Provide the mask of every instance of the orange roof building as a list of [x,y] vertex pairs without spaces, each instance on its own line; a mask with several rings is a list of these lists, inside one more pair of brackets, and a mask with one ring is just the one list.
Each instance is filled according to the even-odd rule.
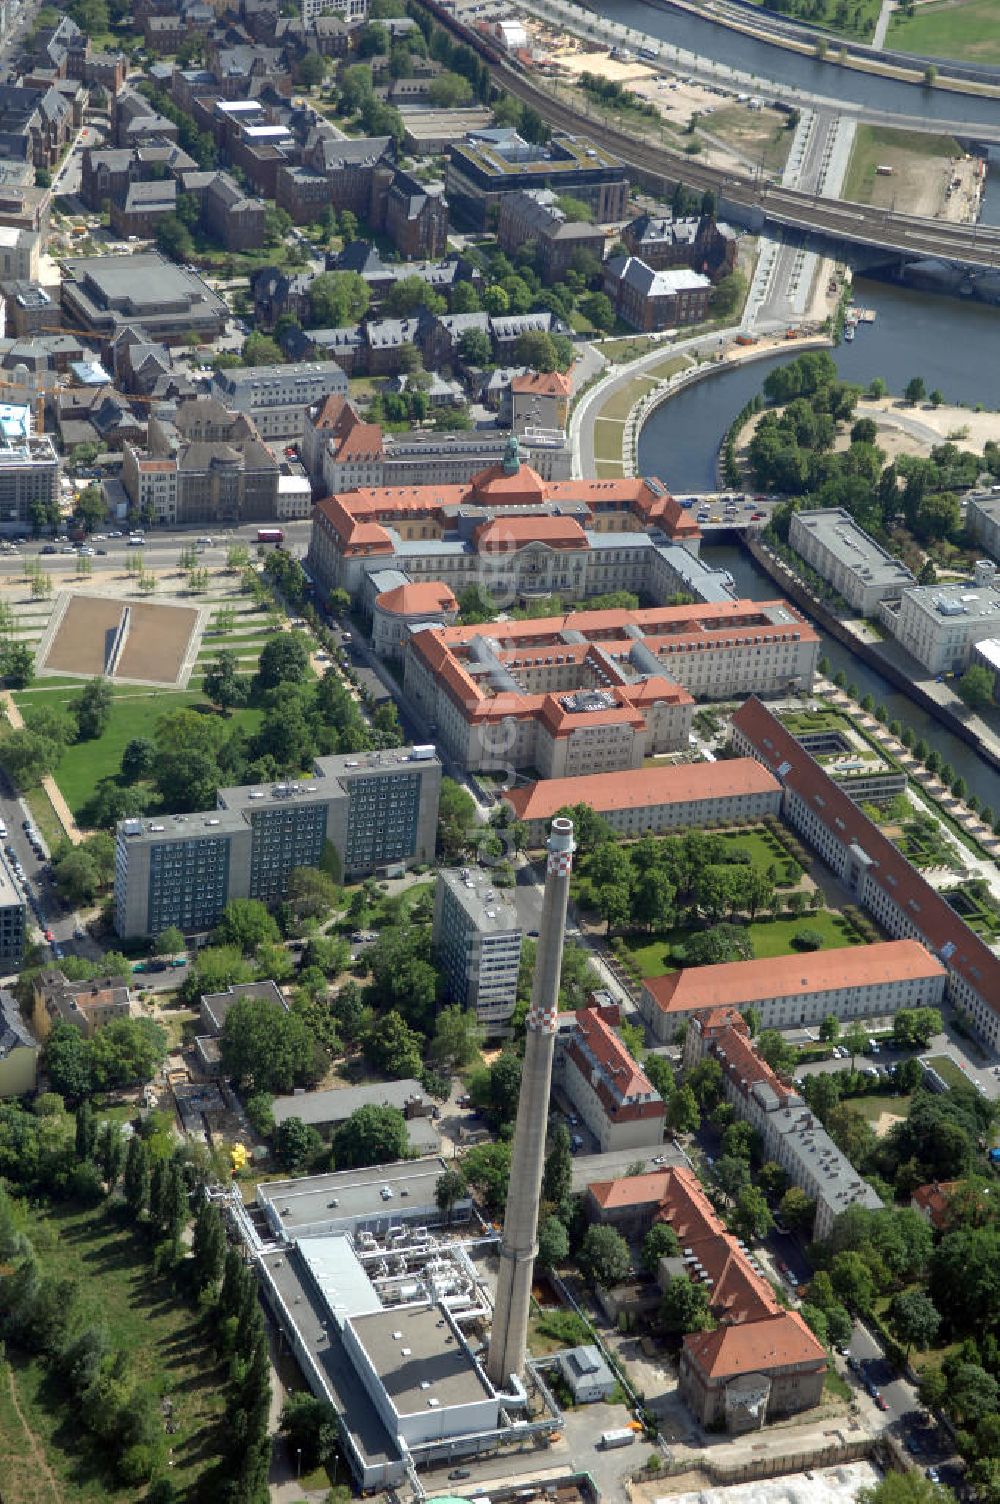
[[[685,1335],[681,1353],[680,1392],[702,1426],[723,1422],[731,1432],[759,1428],[768,1420],[810,1409],[820,1402],[826,1373],[826,1352],[797,1311],[785,1310],[749,1253],[721,1223],[692,1169],[679,1166],[588,1187],[588,1209],[592,1219],[637,1231],[663,1220],[674,1229],[681,1246],[680,1257],[662,1261],[660,1279],[664,1287],[672,1277],[685,1276],[709,1288],[709,1306],[716,1323],[715,1331]],[[640,1221],[630,1220],[630,1208],[640,1209]]]
[[919,1212],[936,1230],[940,1230],[946,1225],[948,1209],[952,1198],[958,1188],[964,1183],[960,1179],[925,1184],[915,1188],[911,1195],[911,1207]]
[[[946,969],[920,942],[907,939],[705,966],[695,966],[645,980],[639,1008],[658,1040],[671,1041],[679,1026],[705,1008],[717,1006],[743,1009],[752,1005],[760,1014],[762,1027],[783,1029],[817,1025],[831,1013],[843,1022],[889,1018],[901,1007],[940,1006],[946,985]],[[803,930],[809,927],[808,916],[801,921]]]
[[527,824],[529,845],[543,845],[551,818],[562,808],[585,804],[602,816],[616,832],[637,837],[648,832],[656,834],[688,827],[746,823],[779,813],[781,793],[777,780],[754,759],[732,759],[713,762],[671,765],[559,779],[541,780],[509,790],[505,796],[517,818]]
[[577,1010],[571,1028],[561,1030],[555,1068],[556,1080],[598,1142],[600,1153],[622,1149],[644,1148],[662,1144],[665,1115],[664,1102],[612,1026],[597,1008]]
[[758,758],[782,782],[784,817],[825,861],[856,899],[890,935],[919,938],[941,961],[948,972],[947,994],[965,1013],[983,1042],[994,1050],[1000,1049],[1000,960],[956,912],[759,700],[751,697],[733,717],[733,745],[738,752]]
[[517,438],[512,438],[505,458],[461,482],[412,485],[381,484],[384,455],[376,425],[363,425],[345,399],[333,399],[309,421],[302,454],[316,485],[317,474],[337,484],[315,507],[308,559],[310,572],[322,590],[346,589],[356,602],[364,597],[366,572],[388,566],[406,571],[414,580],[443,579],[457,594],[475,582],[491,593],[499,604],[552,594],[574,602],[624,589],[662,600],[681,590],[700,599],[732,601],[731,580],[699,560],[700,529],[695,518],[654,478],[548,480],[521,459]]
[[731,601],[633,610],[582,610],[559,616],[432,629],[412,635],[405,654],[404,681],[406,690],[451,756],[468,770],[535,768],[545,780],[641,768],[646,757],[687,747],[694,695],[720,699],[750,692],[779,693],[811,685],[818,648],[818,635],[791,606],[781,602]]
[[791,1084],[780,1076],[754,1048],[745,1019],[732,1007],[716,1006],[693,1016],[684,1041],[684,1067],[689,1068],[710,1054],[722,1068],[726,1097],[740,1118],[748,1122],[762,1140],[764,1158],[778,1162],[792,1183],[802,1189],[815,1205],[813,1236],[817,1239],[828,1237],[836,1218],[854,1204],[875,1210],[883,1204],[873,1188],[862,1179]]
[[[372,611],[372,646],[379,655],[394,660],[401,659],[410,634],[415,626],[440,625],[454,622],[458,613],[458,603],[450,586],[438,581],[407,582],[403,576],[403,583],[395,583],[375,595]],[[375,589],[383,578],[394,578],[398,572],[388,571],[370,576]]]

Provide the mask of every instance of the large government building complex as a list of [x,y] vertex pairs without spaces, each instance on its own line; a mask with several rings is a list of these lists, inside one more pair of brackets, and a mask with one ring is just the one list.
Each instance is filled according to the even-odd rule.
[[398,862],[433,859],[442,765],[431,746],[317,758],[313,780],[221,789],[216,810],[120,821],[116,840],[115,927],[121,937],[155,936],[172,925],[189,934],[211,930],[232,898],[257,898],[270,903],[284,898],[289,874],[296,868],[320,866],[326,846],[332,846],[345,879],[363,876]]
[[694,698],[723,699],[749,694],[771,695],[811,689],[818,649],[818,635],[796,610],[785,602],[728,601],[724,603],[641,609],[583,610],[564,616],[464,626],[428,627],[409,638],[404,665],[404,685],[448,754],[467,770],[534,768],[544,778],[559,778],[641,767],[646,756],[687,748]]

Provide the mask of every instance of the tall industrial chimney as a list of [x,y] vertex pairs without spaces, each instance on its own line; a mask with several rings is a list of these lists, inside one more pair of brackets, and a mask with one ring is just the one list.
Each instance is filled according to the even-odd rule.
[[574,842],[572,821],[559,816],[553,820],[548,845],[545,888],[515,1132],[493,1324],[486,1371],[495,1388],[503,1389],[511,1375],[521,1377],[525,1361],[533,1266],[537,1250],[538,1213],[543,1173],[563,946]]

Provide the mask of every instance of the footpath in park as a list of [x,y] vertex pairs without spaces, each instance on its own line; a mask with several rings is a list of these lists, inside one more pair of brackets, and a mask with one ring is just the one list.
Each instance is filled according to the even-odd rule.
[[[66,836],[72,844],[77,845],[82,842],[83,836],[77,825],[73,814],[60,789],[51,775],[44,775],[41,781],[41,786],[48,798]],[[9,723],[14,730],[24,729],[24,721],[20,711],[10,691],[3,691],[4,706]]]

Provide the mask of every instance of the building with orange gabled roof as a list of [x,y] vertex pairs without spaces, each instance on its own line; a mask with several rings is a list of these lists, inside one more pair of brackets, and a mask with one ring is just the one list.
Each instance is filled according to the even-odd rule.
[[[344,451],[344,475],[351,484],[334,488],[315,506],[308,558],[309,571],[321,590],[345,589],[358,604],[366,598],[365,576],[374,568],[395,567],[416,580],[441,579],[459,595],[472,584],[479,585],[499,603],[552,595],[574,602],[624,589],[660,601],[681,591],[699,600],[732,601],[732,579],[699,560],[700,529],[696,520],[655,478],[549,480],[523,460],[517,437],[510,437],[501,460],[462,480],[405,485],[367,484],[360,478],[364,461]],[[307,426],[306,462],[316,486],[317,465],[323,478],[336,479],[341,448],[373,425],[351,425],[341,409],[332,425],[318,412]],[[383,441],[383,471],[388,467],[388,439]]]
[[955,1179],[947,1181],[937,1181],[916,1187],[911,1194],[911,1208],[918,1211],[938,1232],[946,1225],[950,1203],[955,1193],[965,1182]]
[[827,1366],[825,1350],[798,1312],[784,1309],[749,1251],[722,1224],[692,1169],[676,1165],[665,1170],[589,1185],[586,1204],[590,1220],[617,1226],[637,1237],[656,1222],[666,1222],[676,1233],[681,1249],[678,1257],[662,1259],[658,1279],[664,1289],[674,1277],[685,1277],[708,1286],[710,1310],[717,1324],[713,1331],[688,1334],[683,1339],[680,1367],[680,1393],[703,1427],[723,1423],[731,1433],[761,1428],[765,1421],[811,1409],[821,1401]]
[[747,823],[777,814],[780,808],[780,784],[754,759],[738,758],[713,762],[685,763],[558,779],[541,780],[508,790],[504,796],[518,820],[526,824],[528,845],[543,845],[551,819],[561,809],[585,803],[621,835],[638,837],[650,831],[655,834],[692,827]]
[[908,939],[687,968],[644,980],[639,1007],[657,1040],[670,1041],[679,1027],[708,1006],[754,1007],[760,1014],[762,1027],[784,1029],[818,1024],[829,1014],[842,1021],[890,1019],[899,1009],[942,1004],[947,972],[920,942]]
[[914,866],[833,780],[787,729],[755,696],[742,705],[732,721],[732,744],[738,752],[758,758],[783,784],[783,817],[814,848],[858,902],[892,936],[920,940],[948,971],[947,995],[963,1012],[980,1039],[993,1050],[1000,1048],[1000,959]]
[[[454,622],[458,613],[458,603],[451,588],[439,581],[399,583],[377,594],[374,601],[372,620],[372,646],[377,654],[391,660],[401,659],[406,642],[415,625],[432,623],[442,625]],[[374,583],[380,580],[382,575],[371,576]]]
[[597,1140],[600,1152],[662,1145],[666,1105],[611,1024],[599,1008],[578,1009],[571,1021],[562,1015],[553,1077]]
[[542,778],[560,778],[642,768],[645,757],[687,747],[694,696],[722,699],[753,690],[770,694],[810,688],[818,649],[818,636],[793,607],[783,602],[729,601],[644,609],[581,610],[561,616],[434,628],[411,635],[404,659],[404,688],[451,756],[467,770],[534,768]]
[[739,1117],[750,1124],[761,1139],[763,1157],[781,1165],[790,1183],[802,1189],[815,1205],[813,1239],[827,1238],[837,1217],[854,1204],[876,1211],[883,1205],[873,1188],[863,1180],[791,1084],[781,1077],[754,1048],[746,1021],[736,1009],[715,1006],[691,1018],[684,1042],[684,1065],[687,1070],[709,1055],[721,1065],[726,1097]]

